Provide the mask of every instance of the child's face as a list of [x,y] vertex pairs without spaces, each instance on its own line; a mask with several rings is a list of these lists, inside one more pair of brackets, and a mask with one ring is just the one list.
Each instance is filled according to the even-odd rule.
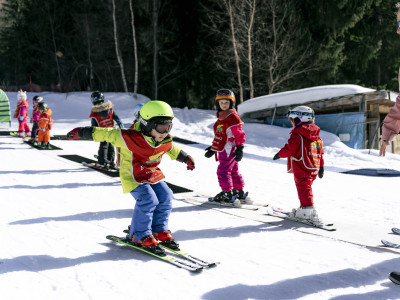
[[155,130],[156,129],[152,129],[151,132],[151,136],[155,138],[156,140],[156,141],[160,142],[168,135],[168,131],[167,133],[160,133]]
[[222,99],[218,101],[220,107],[222,111],[228,110],[230,107],[230,100]]

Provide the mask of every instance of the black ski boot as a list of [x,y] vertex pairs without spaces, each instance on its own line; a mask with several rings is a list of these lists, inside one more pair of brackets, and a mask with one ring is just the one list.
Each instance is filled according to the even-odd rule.
[[237,196],[237,200],[238,198],[242,204],[252,204],[253,202],[248,196],[248,192],[246,192],[242,189],[238,190],[233,189],[233,195],[235,195]]
[[233,203],[236,199],[237,196],[233,195],[232,191],[222,191],[214,197],[212,201],[217,202],[224,202]]

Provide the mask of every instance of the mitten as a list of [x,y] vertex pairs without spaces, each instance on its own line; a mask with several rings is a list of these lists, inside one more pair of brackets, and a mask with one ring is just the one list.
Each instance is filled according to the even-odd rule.
[[214,155],[214,151],[212,149],[211,151],[211,146],[210,146],[205,149],[206,153],[205,152],[205,157],[209,158],[213,156]]
[[24,119],[25,118],[21,116],[20,118],[19,116],[19,121],[23,121]]
[[117,120],[116,122],[118,126],[120,129],[124,129],[124,125],[122,124],[120,120]]
[[323,178],[324,172],[324,168],[322,165],[319,170],[318,175],[319,178]]
[[236,146],[235,155],[235,160],[239,162],[240,161],[242,160],[243,156],[243,151],[244,145],[238,145]]
[[279,153],[276,153],[273,158],[273,160],[276,160],[280,158],[279,155]]
[[69,140],[82,139],[88,140],[92,140],[93,127],[79,127],[75,128],[67,133],[67,137]]
[[39,129],[43,132],[46,132],[46,128],[41,128]]
[[181,150],[177,158],[177,161],[188,164],[187,165],[187,169],[189,170],[193,170],[195,169],[195,165],[194,160],[192,157],[182,150]]

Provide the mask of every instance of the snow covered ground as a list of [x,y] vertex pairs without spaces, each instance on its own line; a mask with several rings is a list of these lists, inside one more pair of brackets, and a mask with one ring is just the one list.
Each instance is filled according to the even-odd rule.
[[[400,237],[390,234],[390,227],[399,226],[400,204],[398,200],[399,177],[372,177],[342,174],[342,171],[366,168],[389,168],[400,172],[400,156],[390,154],[382,159],[376,150],[351,150],[330,133],[322,132],[325,149],[326,172],[323,179],[317,179],[313,185],[316,207],[322,219],[335,223],[337,232],[328,232],[263,215],[263,209],[255,211],[228,208],[211,209],[176,200],[170,221],[170,228],[182,249],[206,260],[221,262],[217,267],[194,274],[160,261],[145,254],[113,244],[104,237],[109,234],[120,235],[130,222],[135,201],[130,195],[123,194],[118,178],[112,178],[60,157],[64,154],[76,154],[91,158],[97,153],[98,142],[53,140],[51,142],[64,150],[38,151],[14,137],[0,136],[1,167],[0,172],[0,283],[1,299],[236,299],[400,299],[400,287],[386,279],[391,271],[400,271],[400,254],[373,247],[379,246],[382,238],[400,243]],[[253,200],[291,208],[299,205],[292,175],[286,173],[286,160],[273,161],[272,156],[286,143],[290,129],[260,124],[245,124],[247,139],[244,158],[240,167]],[[167,182],[205,194],[215,195],[219,190],[216,174],[217,162],[204,157],[204,150],[212,141],[212,126],[215,121],[215,111],[174,108],[175,118],[171,135],[200,143],[191,145],[177,144],[195,158],[196,168],[192,173],[184,165],[165,156],[161,164]],[[89,126],[90,92],[64,94],[48,93],[41,94],[54,112],[54,135],[63,135],[76,126]],[[134,99],[127,94],[105,94],[114,103],[116,112],[127,126],[132,122],[134,105],[147,99]],[[16,93],[7,93],[13,111],[16,105]],[[13,121],[11,129],[16,131],[17,123]],[[27,93],[29,101],[36,94]],[[9,130],[8,125],[2,124],[3,130]]]

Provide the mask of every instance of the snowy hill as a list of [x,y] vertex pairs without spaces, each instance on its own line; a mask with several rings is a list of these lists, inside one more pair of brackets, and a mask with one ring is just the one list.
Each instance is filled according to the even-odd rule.
[[[104,237],[109,234],[120,235],[130,222],[135,201],[130,195],[123,194],[118,178],[110,177],[63,158],[58,155],[76,154],[91,158],[97,153],[98,143],[89,141],[75,141],[53,140],[52,143],[64,150],[40,151],[31,147],[18,138],[0,135],[1,166],[0,175],[1,208],[0,213],[0,288],[3,299],[274,299],[400,299],[400,287],[390,282],[386,276],[392,271],[400,271],[400,253],[379,248],[381,238],[400,243],[400,237],[390,234],[390,227],[400,226],[400,206],[397,196],[400,177],[370,177],[344,174],[339,172],[364,168],[388,168],[400,171],[400,156],[388,154],[386,158],[378,157],[377,150],[355,150],[346,146],[334,135],[323,131],[322,136],[325,147],[326,172],[324,178],[315,180],[313,187],[316,207],[321,218],[335,224],[337,232],[328,232],[264,215],[262,207],[257,211],[229,208],[210,209],[175,199],[169,226],[183,250],[201,258],[221,262],[217,267],[194,274],[160,261],[145,254],[113,244]],[[247,140],[240,168],[251,196],[258,203],[278,205],[287,208],[298,207],[299,203],[292,175],[286,173],[286,160],[273,161],[272,156],[286,143],[290,129],[260,124],[245,124]],[[216,173],[217,163],[204,157],[204,150],[212,141],[212,126],[215,121],[215,111],[174,108],[175,120],[171,135],[199,143],[190,145],[178,143],[180,147],[194,157],[197,168],[192,172],[187,171],[185,165],[165,157],[161,164],[167,182],[205,194],[214,195],[219,191]],[[75,126],[89,126],[90,92],[64,94],[41,93],[54,112],[54,135],[64,135]],[[134,105],[149,99],[144,98],[134,99],[128,94],[105,94],[114,103],[116,111],[126,126],[132,122]],[[13,112],[16,104],[16,93],[7,93]],[[17,130],[17,123],[13,121],[12,130]],[[28,93],[29,101],[35,95]]]

